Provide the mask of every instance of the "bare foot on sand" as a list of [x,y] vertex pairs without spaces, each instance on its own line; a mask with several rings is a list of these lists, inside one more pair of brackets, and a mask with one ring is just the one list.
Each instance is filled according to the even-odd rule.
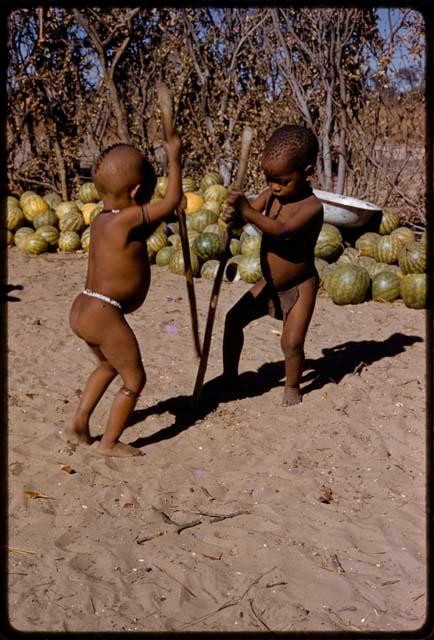
[[300,403],[302,399],[299,388],[295,387],[285,387],[282,402],[282,406],[291,406]]
[[63,434],[63,438],[69,443],[78,444],[91,445],[95,439],[91,437],[88,424],[82,425],[73,422],[64,428]]
[[108,457],[118,457],[122,458],[133,457],[137,457],[145,455],[141,450],[125,443],[118,442],[111,447],[104,446],[100,441],[95,447],[95,451],[100,455]]

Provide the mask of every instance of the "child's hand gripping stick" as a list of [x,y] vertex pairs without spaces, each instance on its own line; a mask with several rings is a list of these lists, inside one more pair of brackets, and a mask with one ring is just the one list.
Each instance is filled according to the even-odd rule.
[[[197,309],[195,296],[190,254],[185,217],[185,213],[182,209],[178,209],[176,213],[178,221],[184,262],[188,296],[189,300],[192,325],[193,340],[197,356],[201,357],[201,350],[199,334]],[[160,83],[158,87],[158,92],[161,114],[163,131],[163,135],[166,141],[170,139],[174,135],[173,112],[173,106],[172,97],[169,90],[165,84]]]
[[[214,281],[208,312],[201,357],[193,393],[193,403],[197,403],[199,400],[206,371],[212,335],[214,321],[220,289],[226,264],[231,254],[229,249],[230,241],[230,231],[231,223],[227,224],[221,220],[218,222],[227,228],[228,233],[223,254]],[[250,127],[246,126],[243,131],[241,142],[240,159],[237,174],[233,186],[239,190],[242,188],[247,169],[249,152],[253,135],[253,131]]]

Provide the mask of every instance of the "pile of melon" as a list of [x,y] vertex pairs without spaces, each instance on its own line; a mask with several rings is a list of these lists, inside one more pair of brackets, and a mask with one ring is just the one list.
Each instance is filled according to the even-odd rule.
[[[315,262],[322,288],[336,305],[356,304],[369,300],[391,302],[402,298],[406,306],[419,309],[427,307],[427,249],[425,232],[417,239],[411,228],[401,226],[398,211],[384,208],[379,227],[376,232],[360,230],[360,234],[349,243],[344,231],[328,223],[323,225],[315,247]],[[76,199],[64,203],[57,193],[49,193],[41,196],[32,191],[25,191],[20,198],[7,196],[6,221],[8,246],[15,245],[28,256],[51,251],[73,252],[89,250],[91,223],[104,207],[94,184],[88,181],[80,186]],[[219,216],[225,210],[228,191],[219,172],[209,172],[197,181],[194,177],[184,177],[182,183],[186,204],[185,211],[192,270],[195,277],[214,279],[227,241],[227,232]],[[241,229],[234,231],[230,243],[231,256],[225,268],[224,279],[230,282],[241,280],[253,284],[262,277],[260,261],[261,232],[252,225],[246,225]],[[178,223],[174,220],[162,223],[147,240],[148,254],[151,262],[160,268],[166,267],[175,274],[185,275],[185,268]],[[162,175],[157,181],[152,200],[163,199],[169,178]]]
[[336,305],[357,304],[370,299],[381,302],[392,302],[401,298],[407,307],[419,309],[427,307],[427,247],[425,231],[418,240],[412,229],[401,225],[398,211],[385,208],[382,213],[381,221],[377,232],[361,230],[360,235],[351,243],[345,240],[345,230],[341,231],[335,226],[325,223],[322,228],[315,249],[315,264],[320,277],[321,287]]

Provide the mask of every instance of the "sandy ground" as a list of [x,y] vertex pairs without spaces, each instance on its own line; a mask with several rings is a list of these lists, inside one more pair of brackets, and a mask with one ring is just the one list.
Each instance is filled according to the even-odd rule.
[[[210,391],[198,412],[187,411],[185,400],[192,392],[196,370],[189,325],[188,301],[183,279],[154,266],[150,293],[142,309],[129,318],[141,346],[149,381],[123,439],[142,448],[146,455],[132,460],[103,459],[87,448],[68,448],[58,434],[72,414],[94,359],[68,328],[69,305],[84,285],[86,258],[82,255],[51,255],[27,257],[10,249],[8,283],[24,287],[9,294],[9,618],[15,629],[37,631],[238,631],[415,630],[423,624],[426,612],[425,507],[425,313],[394,304],[369,303],[339,308],[320,295],[307,341],[303,404],[289,409],[279,407],[283,381],[283,363],[279,343],[280,322],[267,317],[248,327],[241,366],[248,389],[239,399],[217,403]],[[224,314],[249,286],[239,281],[222,287],[207,375],[207,381],[221,373],[221,344]],[[102,433],[112,397],[120,384],[115,381],[95,412],[92,425],[95,434]],[[198,280],[195,287],[203,333],[211,283]]]

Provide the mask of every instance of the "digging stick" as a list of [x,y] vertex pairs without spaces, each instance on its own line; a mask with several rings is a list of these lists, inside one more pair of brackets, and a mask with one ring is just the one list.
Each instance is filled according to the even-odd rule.
[[[229,248],[231,239],[230,234],[231,226],[229,222],[227,226],[228,233],[224,249],[214,281],[208,311],[205,331],[202,349],[202,353],[199,365],[193,393],[193,403],[197,404],[200,398],[207,366],[212,336],[214,320],[222,281],[226,264],[230,254]],[[246,126],[243,131],[241,142],[240,159],[237,174],[233,186],[236,190],[241,190],[247,170],[248,156],[253,134],[253,130],[250,127]]]
[[[178,221],[183,255],[187,288],[191,317],[193,341],[197,357],[201,358],[201,351],[198,322],[198,318],[190,254],[185,215],[183,209],[177,209],[176,213]],[[167,142],[174,135],[173,114],[173,106],[172,97],[169,90],[165,84],[161,83],[158,87],[158,91],[164,137]]]

